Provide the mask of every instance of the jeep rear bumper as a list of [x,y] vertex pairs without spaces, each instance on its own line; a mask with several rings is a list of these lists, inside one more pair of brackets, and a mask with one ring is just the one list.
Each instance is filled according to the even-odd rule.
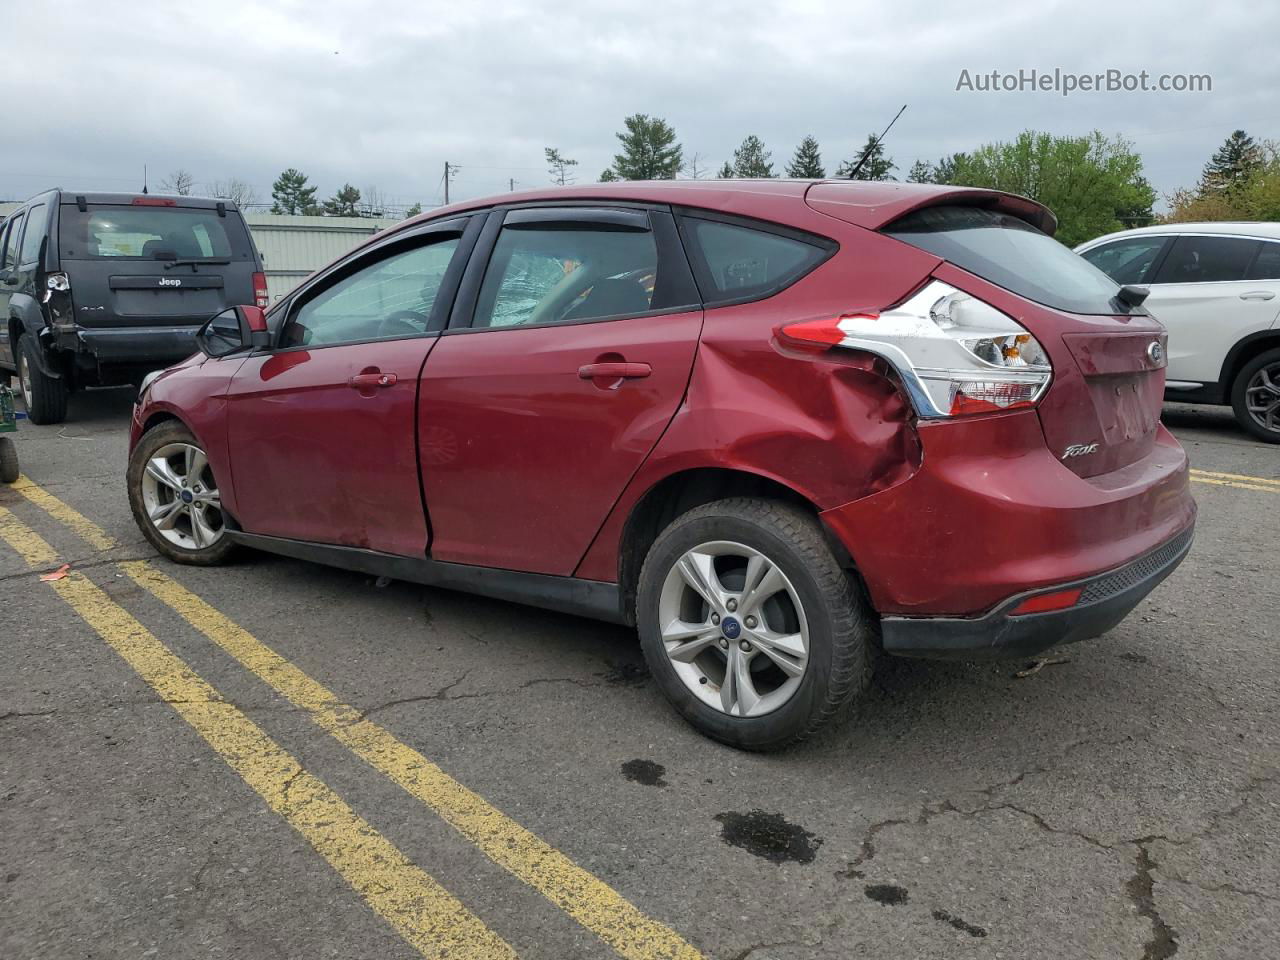
[[[1150,552],[1114,570],[1088,578],[1014,596],[985,616],[970,618],[886,616],[882,620],[883,647],[887,654],[925,658],[979,660],[1029,656],[1057,645],[1098,637],[1120,623],[1147,594],[1176,568],[1187,555],[1193,539],[1194,527],[1190,527]],[[1079,601],[1069,607],[1051,612],[1015,615],[1011,612],[1031,598],[1080,588]]]
[[73,333],[59,333],[54,346],[60,350],[91,355],[100,366],[115,365],[144,366],[155,368],[167,366],[196,352],[195,336],[203,324],[186,325],[142,326],[90,328],[77,326]]

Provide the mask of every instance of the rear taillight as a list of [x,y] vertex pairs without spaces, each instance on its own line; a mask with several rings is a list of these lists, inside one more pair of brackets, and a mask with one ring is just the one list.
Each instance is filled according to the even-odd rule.
[[784,339],[814,347],[859,349],[879,355],[896,368],[920,417],[940,418],[1031,407],[1042,397],[1052,378],[1052,365],[1038,341],[1021,325],[985,302],[936,280],[900,305],[880,313],[861,313],[788,325],[778,332]]
[[269,305],[269,296],[266,278],[264,273],[260,272],[255,272],[252,276],[252,282],[256,306],[265,310]]

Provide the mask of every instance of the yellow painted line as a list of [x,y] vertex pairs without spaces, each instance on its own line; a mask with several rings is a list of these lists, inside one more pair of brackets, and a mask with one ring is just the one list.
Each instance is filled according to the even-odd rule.
[[[74,572],[50,585],[70,607],[152,687],[266,803],[313,846],[376,913],[392,925],[402,937],[427,958],[515,958],[515,951],[436,881],[413,863],[235,706],[231,704],[122,607],[83,575]],[[4,507],[0,507],[0,536],[34,569],[53,568],[60,561],[51,546]]]
[[1196,482],[1268,492],[1280,493],[1280,479],[1275,479],[1236,474],[1207,471],[1190,469],[1191,479]]
[[[192,592],[145,561],[126,561],[118,565],[132,578],[297,707],[307,711],[314,722],[372,766],[428,806],[496,863],[541,893],[628,960],[701,960],[702,954],[668,926],[645,915],[618,892],[510,818],[384,728],[361,717],[361,713]],[[77,532],[87,523],[110,545],[111,537],[78,512],[29,481],[17,490]]]
[[10,486],[30,501],[41,508],[98,550],[108,550],[114,548],[117,544],[115,540],[97,525],[81,514],[35,484],[26,475],[21,475]]

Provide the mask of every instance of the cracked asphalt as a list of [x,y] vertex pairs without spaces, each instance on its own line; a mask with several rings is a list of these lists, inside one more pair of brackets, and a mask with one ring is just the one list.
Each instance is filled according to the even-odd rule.
[[[1280,485],[1196,482],[1201,512],[1197,543],[1184,565],[1109,636],[1056,651],[1068,660],[1017,680],[1024,663],[962,664],[883,660],[868,702],[851,723],[787,754],[741,755],[697,736],[677,718],[648,679],[632,632],[576,618],[254,554],[225,569],[178,568],[155,559],[131,523],[123,486],[129,394],[106,390],[77,397],[65,426],[20,426],[19,449],[25,475],[106,533],[114,544],[102,550],[13,490],[0,487],[0,503],[262,730],[523,958],[665,956],[658,946],[616,950],[518,875],[313,721],[316,708],[288,700],[121,569],[119,562],[146,559],[351,706],[353,730],[375,724],[673,932],[698,955],[719,960],[839,958],[1256,958],[1280,956],[1280,580]],[[431,954],[412,944],[288,818],[295,773],[283,785],[282,816],[167,702],[1,540],[0,544],[0,956],[7,958],[411,958]],[[1167,406],[1166,419],[1202,472],[1280,480],[1280,450],[1248,440],[1223,409]]]

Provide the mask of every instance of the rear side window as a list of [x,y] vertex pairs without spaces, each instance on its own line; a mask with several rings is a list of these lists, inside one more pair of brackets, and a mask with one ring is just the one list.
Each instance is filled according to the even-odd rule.
[[1158,283],[1193,283],[1238,281],[1245,279],[1245,273],[1261,241],[1241,238],[1214,236],[1178,236],[1153,282]]
[[1081,253],[1082,257],[1120,284],[1141,284],[1168,240],[1167,236],[1133,237],[1108,243]]
[[651,230],[627,230],[561,225],[504,226],[497,240],[478,300],[473,327],[506,327],[632,316],[653,310],[658,267],[658,250]]
[[18,245],[20,241],[21,230],[24,218],[21,214],[12,219],[7,233],[3,261],[3,268],[7,270],[12,269],[17,266],[18,258]]
[[61,258],[73,260],[172,259],[214,259],[249,260],[253,258],[252,248],[242,219],[232,211],[220,218],[215,209],[138,205],[90,205],[84,213],[72,204],[62,206],[59,236]]
[[29,209],[27,215],[27,228],[22,243],[19,263],[30,263],[38,257],[41,242],[44,238],[47,208],[45,204],[36,204]]
[[761,298],[777,293],[807,273],[829,255],[831,247],[746,226],[692,217],[682,217],[682,223],[705,303],[711,303]]
[[1280,243],[1263,242],[1259,251],[1253,263],[1247,273],[1246,280],[1255,280],[1280,279]]
[[884,228],[889,235],[942,258],[963,269],[1023,297],[1052,308],[1080,314],[1113,315],[1125,309],[1113,300],[1120,288],[1114,280],[1057,241],[1018,218],[999,212],[975,207],[937,206],[915,211]]

